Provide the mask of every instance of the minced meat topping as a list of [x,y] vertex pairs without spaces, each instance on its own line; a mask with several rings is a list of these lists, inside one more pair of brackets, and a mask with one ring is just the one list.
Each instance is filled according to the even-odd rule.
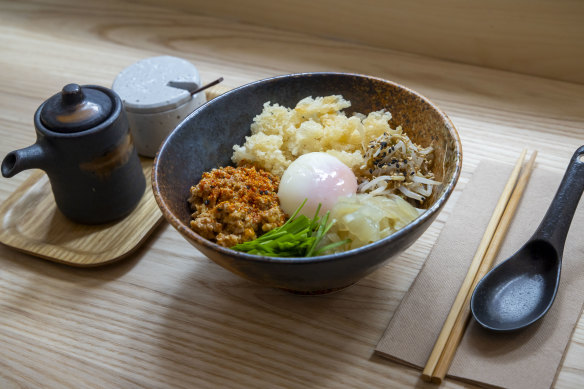
[[231,247],[237,244],[256,239],[260,235],[285,223],[286,216],[279,206],[277,194],[279,183],[279,179],[267,171],[253,167],[232,167],[228,166],[204,173],[199,183],[191,188],[189,202],[193,211],[190,225],[193,230],[203,237],[225,247]]

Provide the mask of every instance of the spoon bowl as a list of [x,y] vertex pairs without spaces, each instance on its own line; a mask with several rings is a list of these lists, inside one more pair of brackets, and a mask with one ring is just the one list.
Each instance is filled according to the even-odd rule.
[[484,278],[477,287],[471,301],[473,312],[478,312],[478,321],[483,327],[493,330],[511,331],[533,323],[543,316],[549,309],[556,296],[561,266],[561,259],[553,247],[544,241],[530,241],[511,257],[500,265],[494,275]]
[[574,154],[553,200],[541,223],[531,238],[516,253],[493,269],[477,284],[471,299],[471,311],[477,322],[485,328],[495,331],[513,331],[529,326],[544,316],[549,310],[556,296],[559,285],[564,244],[571,222],[584,188],[584,146],[581,146]]

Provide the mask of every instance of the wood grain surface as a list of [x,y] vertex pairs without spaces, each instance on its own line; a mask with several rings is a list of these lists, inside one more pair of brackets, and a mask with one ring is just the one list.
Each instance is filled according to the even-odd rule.
[[[584,74],[581,70],[584,66],[584,2],[571,0],[490,0],[486,2],[462,0],[435,1],[431,0],[362,0],[358,1],[348,0],[247,0],[243,8],[238,0],[193,1],[189,0],[167,0],[165,4],[187,11],[215,15],[256,25],[270,26],[279,29],[313,34],[385,48],[420,54],[464,63],[567,81],[584,83]],[[137,3],[159,4],[159,0],[132,0]]]
[[[69,82],[109,86],[119,71],[141,58],[164,54],[177,55],[194,62],[206,82],[223,75],[225,84],[233,87],[268,76],[299,71],[350,71],[382,77],[405,85],[429,97],[449,115],[460,133],[464,152],[463,173],[451,201],[426,233],[406,253],[345,291],[318,297],[303,297],[257,286],[224,270],[195,250],[170,226],[164,222],[136,252],[124,260],[101,268],[79,269],[45,261],[0,245],[0,388],[134,388],[345,388],[436,387],[421,381],[420,372],[376,357],[373,350],[401,299],[416,276],[470,175],[481,160],[494,159],[513,163],[524,147],[539,150],[537,168],[564,170],[574,150],[584,142],[584,86],[448,62],[336,40],[330,40],[157,7],[112,1],[37,0],[26,2],[0,1],[0,157],[35,140],[31,118],[39,104]],[[557,388],[584,388],[584,319],[579,320],[555,384]],[[0,201],[4,201],[32,172],[24,172],[10,179],[0,179]],[[457,388],[469,386],[447,379],[442,387]]]

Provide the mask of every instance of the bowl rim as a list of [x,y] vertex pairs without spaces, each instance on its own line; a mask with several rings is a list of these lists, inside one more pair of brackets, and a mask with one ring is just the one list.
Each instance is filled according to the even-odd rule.
[[[365,254],[387,244],[392,241],[400,239],[409,232],[433,217],[444,205],[451,195],[460,176],[462,165],[462,146],[459,134],[451,120],[438,106],[425,96],[405,86],[382,78],[357,73],[335,72],[305,72],[280,75],[253,81],[230,90],[203,104],[186,117],[171,133],[164,141],[156,154],[151,173],[151,183],[155,199],[166,220],[185,237],[203,246],[207,249],[226,255],[250,262],[275,262],[285,264],[300,264],[335,261],[352,257],[358,254]],[[435,110],[446,124],[450,134],[454,138],[456,148],[455,152],[456,158],[454,173],[443,194],[434,204],[406,226],[390,235],[373,243],[343,252],[312,257],[269,257],[245,253],[221,246],[204,238],[193,231],[189,226],[184,224],[170,209],[161,194],[158,180],[159,158],[164,152],[170,143],[172,135],[181,129],[190,118],[197,115],[211,105],[242,89],[256,85],[293,77],[319,77],[322,76],[358,77],[378,81],[392,85],[416,96],[425,102]]]

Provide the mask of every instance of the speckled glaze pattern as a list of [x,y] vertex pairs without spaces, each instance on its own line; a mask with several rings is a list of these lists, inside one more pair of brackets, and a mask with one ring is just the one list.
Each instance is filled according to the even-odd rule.
[[[160,149],[154,163],[152,182],[155,197],[165,217],[188,241],[205,255],[223,267],[243,277],[266,286],[280,288],[295,292],[311,294],[336,290],[351,285],[380,267],[407,248],[423,233],[436,217],[453,191],[459,177],[462,161],[461,143],[455,127],[445,114],[426,98],[409,89],[386,80],[358,74],[334,73],[303,73],[275,77],[254,82],[227,92],[197,109],[172,132]],[[190,210],[187,201],[190,187],[198,182],[202,173],[216,167],[230,165],[233,145],[243,143],[246,136],[250,134],[250,125],[254,117],[262,111],[263,104],[268,101],[290,107],[306,96],[324,96],[339,93],[353,104],[346,112],[350,115],[354,112],[367,113],[385,108],[392,113],[392,127],[401,125],[414,142],[425,146],[432,144],[435,150],[435,175],[442,183],[426,201],[427,211],[403,229],[377,242],[344,253],[308,258],[277,258],[263,257],[237,252],[220,246],[201,237],[189,228]]]

